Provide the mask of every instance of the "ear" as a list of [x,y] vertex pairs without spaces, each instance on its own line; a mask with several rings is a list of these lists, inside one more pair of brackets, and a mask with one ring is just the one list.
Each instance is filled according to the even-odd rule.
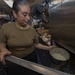
[[13,10],[12,13],[15,19],[17,18],[17,12],[16,14],[15,10]]

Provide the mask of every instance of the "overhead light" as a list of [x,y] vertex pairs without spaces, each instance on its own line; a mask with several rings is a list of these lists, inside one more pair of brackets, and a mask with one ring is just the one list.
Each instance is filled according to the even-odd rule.
[[12,8],[13,2],[13,0],[4,0],[4,1],[8,6]]

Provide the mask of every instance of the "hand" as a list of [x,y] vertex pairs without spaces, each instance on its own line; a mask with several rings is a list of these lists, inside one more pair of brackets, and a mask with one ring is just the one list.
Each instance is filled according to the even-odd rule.
[[53,46],[49,46],[49,50],[50,50],[56,47],[57,46],[51,45]]
[[5,66],[5,62],[4,58],[6,55],[10,55],[11,53],[11,52],[7,50],[4,50],[0,52],[0,60]]

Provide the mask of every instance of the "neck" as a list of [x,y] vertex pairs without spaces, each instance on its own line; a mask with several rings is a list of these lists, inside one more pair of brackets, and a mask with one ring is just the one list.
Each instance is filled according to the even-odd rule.
[[20,29],[28,29],[29,27],[29,25],[22,25],[16,22],[16,27],[18,27]]

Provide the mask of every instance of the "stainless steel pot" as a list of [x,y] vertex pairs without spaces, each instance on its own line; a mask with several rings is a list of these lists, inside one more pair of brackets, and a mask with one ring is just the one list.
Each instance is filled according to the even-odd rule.
[[50,54],[52,62],[55,64],[60,65],[58,64],[63,64],[68,63],[66,62],[70,59],[70,55],[69,52],[62,48],[56,47],[57,48],[52,48],[54,49],[50,50]]

